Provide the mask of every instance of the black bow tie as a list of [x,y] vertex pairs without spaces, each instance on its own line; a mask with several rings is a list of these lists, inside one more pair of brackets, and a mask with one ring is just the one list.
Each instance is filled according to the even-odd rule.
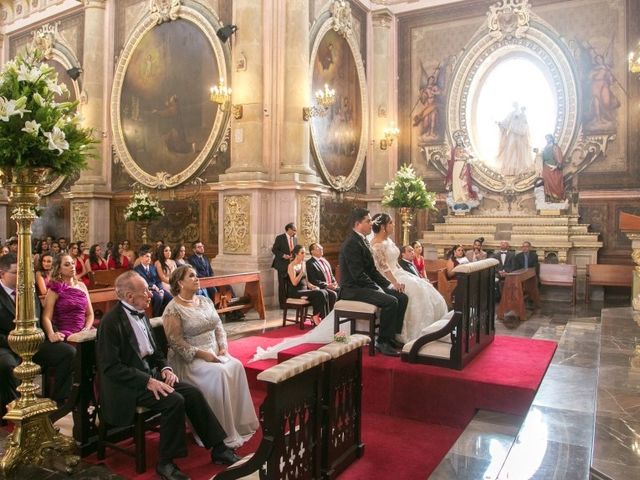
[[144,319],[145,317],[145,312],[141,312],[134,309],[128,307],[124,305],[122,305],[124,309],[132,315],[141,319]]

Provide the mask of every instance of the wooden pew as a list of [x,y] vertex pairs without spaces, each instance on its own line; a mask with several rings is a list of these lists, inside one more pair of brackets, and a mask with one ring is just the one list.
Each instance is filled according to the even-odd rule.
[[528,269],[522,269],[507,273],[504,276],[505,280],[500,302],[498,308],[497,313],[498,319],[504,319],[504,315],[510,311],[514,311],[522,321],[526,319],[525,294],[527,294],[535,306],[539,306],[539,301],[538,282],[535,268]]
[[569,264],[554,264],[540,263],[539,279],[541,285],[570,287],[572,290],[571,297],[572,301],[571,306],[576,304],[577,289],[576,285],[577,271],[577,266]]
[[221,287],[237,284],[244,284],[244,297],[248,297],[248,303],[232,304],[216,309],[221,314],[239,310],[246,311],[253,308],[258,312],[260,320],[266,318],[265,308],[262,289],[260,281],[260,276],[258,272],[247,272],[243,273],[215,276],[213,277],[204,277],[200,278],[200,288]]
[[457,286],[457,279],[449,279],[446,268],[440,270],[438,270],[437,275],[437,288],[439,292],[443,297],[447,303],[450,308],[453,304],[453,293]]
[[425,260],[425,272],[429,281],[437,288],[438,281],[439,271],[446,268],[447,263],[446,260],[437,259],[435,260]]
[[113,287],[115,282],[115,280],[118,276],[126,271],[126,269],[121,268],[119,269],[103,270],[99,270],[92,272],[93,278],[93,285],[92,290],[95,289]]
[[587,264],[585,296],[585,304],[590,302],[590,286],[617,287],[632,287],[633,283],[633,279],[634,265],[617,265],[595,264]]

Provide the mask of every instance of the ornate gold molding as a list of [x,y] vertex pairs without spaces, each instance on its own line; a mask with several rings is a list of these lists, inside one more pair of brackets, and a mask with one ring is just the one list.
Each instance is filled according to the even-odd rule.
[[76,242],[76,240],[88,242],[89,236],[89,201],[74,201],[71,202],[72,214],[72,237]]
[[488,18],[487,21],[490,35],[500,41],[505,36],[509,36],[513,35],[517,38],[522,38],[529,27],[530,7],[527,0],[501,0],[488,8],[491,10],[487,13]]
[[346,38],[347,36],[352,34],[352,21],[351,10],[349,2],[345,0],[334,0],[330,7],[331,19],[333,30]]
[[319,240],[320,216],[320,199],[318,195],[312,194],[308,194],[304,195],[300,195],[298,200],[300,208],[299,219],[298,223],[299,227],[298,234],[298,242],[303,245],[307,246],[313,242],[317,242]]
[[151,16],[155,20],[158,25],[165,22],[177,20],[179,17],[179,11],[181,7],[181,0],[150,0],[148,8]]
[[251,195],[228,195],[224,196],[223,231],[223,252],[226,254],[251,254],[251,242],[250,238],[251,228]]

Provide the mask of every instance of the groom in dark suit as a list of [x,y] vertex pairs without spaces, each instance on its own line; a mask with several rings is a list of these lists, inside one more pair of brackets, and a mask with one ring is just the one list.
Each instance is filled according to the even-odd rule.
[[339,257],[341,280],[340,299],[354,300],[372,304],[382,308],[380,320],[380,331],[376,343],[376,349],[385,355],[398,356],[398,352],[394,347],[396,334],[401,332],[408,301],[407,295],[392,287],[391,283],[376,269],[368,241],[366,237],[371,231],[371,218],[367,209],[355,208],[351,216],[351,224],[353,229],[341,246]]
[[159,452],[156,471],[164,480],[183,480],[189,478],[173,463],[173,459],[187,456],[185,425],[185,413],[206,448],[211,448],[211,461],[218,464],[230,464],[240,460],[224,443],[226,434],[199,389],[187,383],[179,381],[156,344],[150,324],[143,311],[149,304],[151,296],[145,280],[134,271],[127,271],[115,280],[115,289],[120,302],[105,315],[98,328],[96,344],[98,369],[100,373],[100,406],[102,418],[108,423],[115,426],[124,426],[132,424],[136,406],[143,406],[154,412],[161,412]]

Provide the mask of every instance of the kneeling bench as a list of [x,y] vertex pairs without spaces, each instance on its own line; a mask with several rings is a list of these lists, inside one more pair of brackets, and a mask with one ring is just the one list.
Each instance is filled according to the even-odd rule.
[[352,335],[355,333],[368,335],[370,339],[369,348],[369,356],[375,356],[375,340],[376,330],[379,330],[379,308],[375,305],[363,302],[351,300],[339,300],[335,303],[334,310],[334,333],[338,332],[342,323],[350,322],[350,332]]

